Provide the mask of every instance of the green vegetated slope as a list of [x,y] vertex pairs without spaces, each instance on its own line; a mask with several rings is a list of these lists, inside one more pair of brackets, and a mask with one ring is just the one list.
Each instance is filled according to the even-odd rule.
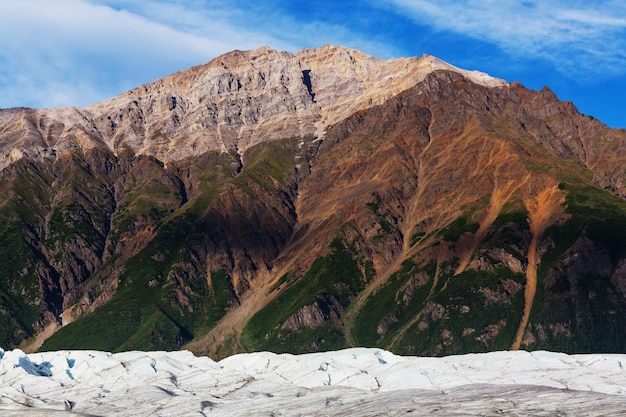
[[[295,352],[300,353],[313,351],[338,349],[346,347],[345,337],[341,326],[341,319],[343,312],[366,283],[362,272],[354,258],[354,253],[344,246],[342,241],[337,238],[330,242],[329,253],[318,258],[304,275],[292,283],[290,274],[285,275],[276,286],[285,284],[286,288],[269,304],[252,317],[244,330],[243,336],[245,345],[252,349],[270,350],[278,352]],[[288,326],[290,318],[294,326]],[[296,316],[301,311],[300,317]]]
[[566,194],[567,211],[571,216],[564,222],[551,226],[546,232],[545,237],[551,244],[544,255],[538,269],[538,291],[528,330],[528,349],[537,348],[573,352],[626,352],[624,332],[626,328],[626,316],[624,266],[626,262],[626,203],[610,193],[571,178],[564,178],[560,185]]
[[[95,175],[86,173],[83,161],[79,156],[66,159],[64,166],[54,166],[48,162],[20,161],[3,172],[2,187],[3,200],[0,206],[0,224],[2,229],[0,251],[3,261],[0,265],[0,292],[2,296],[3,321],[1,340],[9,346],[21,342],[38,331],[62,312],[62,290],[81,282],[89,276],[104,250],[104,237],[107,232],[110,200],[107,188],[108,172],[99,170]],[[95,155],[85,155],[87,160]]]
[[[216,155],[208,160],[196,161],[193,165],[177,167],[178,175],[190,172],[198,179],[195,184],[175,184],[165,172],[163,166],[149,162],[143,164],[136,177],[127,174],[123,186],[127,189],[111,219],[112,229],[110,237],[128,241],[138,234],[149,235],[144,247],[115,268],[109,268],[115,257],[97,272],[102,280],[104,274],[115,275],[116,290],[110,301],[61,329],[45,342],[43,350],[67,348],[115,351],[134,349],[172,349],[209,330],[231,307],[236,306],[238,294],[243,289],[234,287],[232,274],[241,274],[258,267],[250,260],[275,257],[290,230],[290,203],[283,197],[289,193],[289,182],[295,174],[289,162],[293,160],[297,143],[294,139],[264,144],[248,151],[244,166],[238,166],[232,155]],[[192,190],[184,196],[172,184]]]
[[[269,349],[282,352],[306,352],[347,347],[346,331],[350,332],[357,346],[378,346],[403,354],[432,355],[505,349],[510,347],[521,318],[524,303],[523,296],[524,275],[520,272],[514,272],[494,259],[486,259],[488,264],[497,266],[487,271],[467,271],[455,276],[453,272],[459,261],[454,256],[438,265],[422,255],[407,259],[383,285],[366,298],[361,306],[357,306],[356,299],[370,282],[365,273],[367,269],[360,253],[352,251],[343,240],[336,238],[329,243],[329,253],[318,258],[309,270],[296,280],[288,273],[272,291],[278,291],[278,287],[286,288],[277,297],[250,320],[244,330],[245,345],[248,350]],[[499,219],[493,234],[483,247],[486,254],[489,249],[514,246],[528,228],[525,217],[510,212]],[[337,299],[336,313],[338,317],[328,317],[323,321],[304,323],[297,329],[289,328],[289,320],[317,307],[318,314],[332,316],[319,301],[325,297]],[[453,232],[470,233],[476,228],[468,224],[468,230],[458,231],[458,221],[449,229],[439,231],[431,249],[441,246],[453,246],[456,241],[447,241],[441,236],[450,236]],[[353,327],[347,330],[342,319],[351,308],[359,308]],[[521,260],[522,255],[511,250]]]
[[[356,318],[353,332],[359,344],[384,347],[403,354],[440,355],[464,352],[477,352],[510,348],[522,315],[524,305],[523,290],[525,279],[523,273],[514,271],[490,255],[494,249],[508,247],[506,240],[513,234],[520,239],[525,225],[505,222],[500,229],[494,229],[494,235],[484,241],[475,258],[482,262],[484,269],[470,269],[455,275],[455,271],[458,266],[458,257],[452,256],[439,264],[434,260],[406,260],[402,265],[377,292],[368,298]],[[513,249],[507,252],[523,263],[523,257]],[[435,246],[449,246],[455,242],[444,239]],[[452,230],[443,230],[441,236],[449,236]]]
[[[519,204],[509,204],[498,217],[473,256],[474,264],[457,275],[458,258],[453,254],[460,235],[470,236],[477,228],[463,220],[452,222],[449,227],[439,231],[424,251],[437,252],[445,246],[451,253],[442,263],[428,258],[422,253],[405,260],[383,285],[366,298],[360,307],[352,328],[346,329],[341,318],[356,305],[355,300],[368,284],[359,253],[352,252],[346,243],[338,238],[331,241],[327,254],[317,258],[310,269],[298,279],[287,273],[273,290],[285,288],[277,297],[250,320],[243,333],[247,350],[271,350],[281,352],[306,352],[347,347],[346,331],[350,332],[356,346],[376,346],[409,355],[442,355],[510,349],[523,314],[527,244],[529,239],[529,221]],[[550,227],[542,239],[544,250],[538,269],[538,287],[522,347],[528,349],[548,349],[569,352],[622,352],[626,350],[624,338],[624,284],[616,278],[626,261],[626,203],[608,192],[591,186],[576,178],[569,178],[560,184],[567,197],[564,220]],[[289,320],[315,308],[327,319],[317,322],[302,323],[298,329],[290,328]],[[337,299],[335,308],[319,301]],[[452,235],[458,240],[448,240]]]
[[34,257],[24,239],[20,220],[5,215],[6,211],[4,207],[0,209],[2,213],[2,224],[0,232],[0,257],[6,260],[0,268],[0,339],[4,344],[9,346],[18,344],[23,340],[33,335],[35,330],[32,325],[38,320],[40,300],[40,295],[38,291],[36,269],[40,262]]

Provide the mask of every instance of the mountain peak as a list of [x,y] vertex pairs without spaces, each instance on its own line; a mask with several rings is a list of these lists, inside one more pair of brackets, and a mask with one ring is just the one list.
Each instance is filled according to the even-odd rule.
[[[136,88],[105,101],[79,110],[57,109],[31,111],[28,118],[29,128],[21,128],[0,149],[0,169],[25,155],[60,155],[66,150],[76,148],[104,147],[116,153],[122,149],[131,149],[138,154],[152,155],[166,162],[200,154],[209,150],[242,151],[257,143],[289,135],[302,137],[312,135],[322,139],[327,128],[354,113],[379,104],[420,82],[433,71],[446,70],[458,72],[473,82],[490,87],[506,86],[505,82],[479,72],[462,70],[431,56],[383,60],[354,49],[333,45],[325,45],[318,48],[302,50],[296,53],[275,50],[267,46],[247,51],[236,50],[222,55],[205,64],[181,71]],[[51,142],[47,130],[53,125],[59,132]],[[60,126],[79,127],[70,133]]]

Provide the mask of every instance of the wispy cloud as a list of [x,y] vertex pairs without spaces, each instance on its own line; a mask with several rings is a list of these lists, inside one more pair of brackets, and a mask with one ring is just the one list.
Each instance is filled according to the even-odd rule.
[[[358,0],[347,2],[328,0],[298,5],[280,0],[21,0],[0,2],[0,107],[23,105],[38,107],[88,104],[105,99],[130,88],[173,72],[206,62],[220,54],[235,49],[252,49],[264,45],[283,50],[295,51],[304,47],[315,47],[326,43],[346,45],[382,57],[421,53],[407,36],[432,37],[432,29],[461,35],[467,39],[477,39],[497,46],[511,56],[543,60],[571,77],[599,77],[626,73],[626,4],[621,0],[598,0],[592,4],[578,0],[533,1],[490,0]],[[394,19],[399,14],[417,23],[414,27],[394,27]],[[458,58],[460,49],[450,44]],[[460,56],[459,62],[469,61]]]
[[346,25],[326,22],[290,13],[280,0],[257,1],[245,0],[230,2],[219,0],[22,0],[0,2],[0,107],[23,105],[38,107],[85,105],[108,98],[125,90],[175,71],[206,62],[218,55],[234,49],[253,49],[267,44],[277,49],[295,51],[304,47],[314,47],[326,43],[338,43],[375,53],[389,51],[387,47],[365,36],[355,34]]
[[22,104],[38,106],[84,105],[118,93],[122,90],[181,69],[205,62],[218,55],[234,48],[249,49],[270,43],[285,47],[284,43],[263,34],[230,25],[217,8],[213,16],[210,10],[204,9],[202,14],[193,12],[182,5],[152,2],[149,8],[151,13],[141,14],[141,7],[147,9],[147,3],[131,2],[140,10],[132,11],[110,4],[95,4],[85,0],[22,0],[18,2],[1,2],[0,8],[0,108]]
[[511,54],[550,61],[559,71],[576,76],[585,73],[599,75],[603,73],[614,74],[623,74],[626,70],[626,2],[614,0],[598,0],[593,2],[573,0],[535,1],[493,0],[386,0],[386,4],[402,14],[425,26],[430,26],[442,31],[449,31],[494,44]]

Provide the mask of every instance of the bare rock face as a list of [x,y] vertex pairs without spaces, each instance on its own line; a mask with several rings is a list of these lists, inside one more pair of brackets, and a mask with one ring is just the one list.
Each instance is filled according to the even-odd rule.
[[19,109],[0,112],[0,120],[8,132],[0,143],[0,169],[22,157],[58,157],[74,149],[86,150],[93,147],[103,147],[115,153],[128,149],[137,154],[151,155],[165,162],[196,156],[210,150],[243,152],[259,142],[289,137],[323,136],[325,129],[358,111],[379,104],[414,85],[434,70],[454,69],[485,85],[506,85],[503,81],[475,72],[459,70],[433,57],[381,60],[344,47],[327,46],[317,49],[308,49],[295,54],[275,51],[267,47],[252,51],[236,51],[217,58],[207,64],[186,70],[134,89],[112,99],[82,109],[74,108],[37,110]]
[[298,137],[313,134],[317,108],[305,83],[305,77],[296,56],[264,48],[256,51],[242,52],[237,51],[215,59],[208,64],[181,72],[130,91],[123,95],[102,103],[86,108],[85,112],[94,120],[108,145],[116,150],[127,147],[140,154],[151,154],[165,161],[177,160],[217,149],[223,151],[237,150],[241,152],[260,141],[289,137]]
[[621,260],[613,272],[611,276],[611,281],[617,290],[622,296],[626,297],[626,261]]
[[331,295],[318,295],[315,302],[310,305],[304,306],[288,319],[282,326],[283,329],[290,330],[294,332],[304,328],[314,329],[323,325],[330,321],[339,321],[343,309],[336,299]]

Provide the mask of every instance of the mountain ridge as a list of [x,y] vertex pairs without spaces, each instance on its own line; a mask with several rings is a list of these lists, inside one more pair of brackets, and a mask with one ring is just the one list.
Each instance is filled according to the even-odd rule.
[[[254,135],[271,140],[278,135],[300,135],[315,134],[321,138],[324,129],[353,113],[376,104],[416,83],[431,71],[442,69],[454,70],[487,85],[498,86],[506,83],[481,73],[461,70],[433,57],[393,59],[386,61],[366,55],[359,51],[335,46],[326,46],[316,49],[306,49],[294,54],[276,51],[267,47],[251,51],[234,51],[213,59],[209,63],[178,72],[128,91],[110,99],[80,109],[75,107],[36,110],[20,109],[18,113],[28,113],[29,129],[9,144],[10,150],[0,148],[2,167],[15,161],[25,152],[32,157],[62,154],[64,150],[79,147],[84,150],[96,146],[102,146],[116,153],[126,147],[139,154],[153,155],[164,161],[181,159],[215,149],[244,151],[255,142],[250,136]],[[57,144],[45,139],[51,134],[66,139]],[[65,123],[77,127],[80,132],[63,132]],[[278,133],[273,133],[265,124],[279,124]],[[322,84],[318,85],[316,76],[323,71]],[[24,144],[21,150],[14,145],[21,140]],[[183,119],[192,119],[177,130]],[[161,139],[166,132],[169,140],[165,142]],[[331,80],[327,80],[329,73],[335,74]],[[310,92],[314,82],[316,93]]]

